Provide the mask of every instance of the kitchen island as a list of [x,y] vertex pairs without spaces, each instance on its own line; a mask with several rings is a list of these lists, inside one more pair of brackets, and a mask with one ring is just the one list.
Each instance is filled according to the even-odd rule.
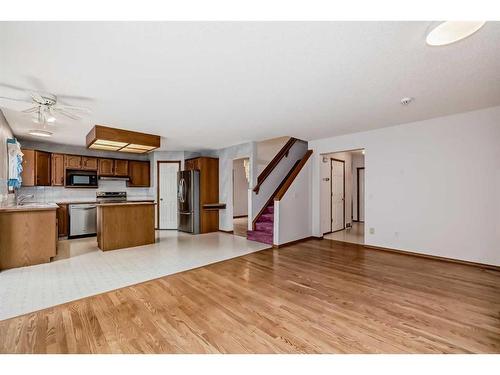
[[155,202],[117,202],[115,203],[105,203],[97,204],[97,239],[99,249],[105,251],[151,244],[155,242]]

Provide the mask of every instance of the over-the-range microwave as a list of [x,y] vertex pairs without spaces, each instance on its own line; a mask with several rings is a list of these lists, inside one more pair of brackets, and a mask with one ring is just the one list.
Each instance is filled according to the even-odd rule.
[[93,171],[66,170],[66,186],[77,187],[98,187],[98,183],[97,172]]

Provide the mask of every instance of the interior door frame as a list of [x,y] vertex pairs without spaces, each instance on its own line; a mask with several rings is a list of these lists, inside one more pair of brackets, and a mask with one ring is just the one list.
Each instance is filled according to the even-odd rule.
[[[345,161],[343,160],[338,159],[334,158],[330,158],[330,233],[334,233],[343,230],[345,230],[345,195]],[[333,204],[333,187],[332,189],[333,181],[333,163],[334,161],[343,163],[343,228],[335,231],[332,231],[333,218],[333,212],[332,208]]]
[[181,161],[179,160],[158,160],[157,163],[157,175],[156,173],[157,179],[157,225],[156,230],[174,230],[172,229],[160,229],[160,195],[159,197],[160,191],[160,164],[165,163],[177,163],[179,167],[179,171],[181,171]]
[[365,170],[365,167],[357,167],[357,186],[356,184],[357,190],[357,220],[354,221],[359,222],[360,222],[364,223],[364,219],[362,222],[359,218],[360,214],[360,203],[359,182],[360,170]]

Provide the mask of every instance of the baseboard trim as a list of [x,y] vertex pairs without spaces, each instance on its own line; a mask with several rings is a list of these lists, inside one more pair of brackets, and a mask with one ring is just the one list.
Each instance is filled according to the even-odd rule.
[[233,234],[235,232],[232,230],[228,231],[226,230],[222,230],[220,229],[217,231],[229,234]]
[[245,218],[246,217],[247,219],[248,215],[236,215],[238,216],[233,216],[233,219],[240,218]]
[[280,245],[273,244],[273,248],[282,248],[288,246],[294,245],[298,243],[306,241],[316,239],[314,240],[319,240],[323,239],[323,237],[311,236],[289,242],[282,244],[278,244]]
[[354,247],[358,247],[367,249],[372,250],[390,252],[402,255],[410,256],[429,259],[458,264],[477,267],[483,269],[487,269],[500,272],[500,266],[491,265],[482,263],[474,262],[451,258],[419,253],[413,251],[401,250],[370,245],[363,244],[359,244],[336,240],[326,239],[343,245],[351,245]]

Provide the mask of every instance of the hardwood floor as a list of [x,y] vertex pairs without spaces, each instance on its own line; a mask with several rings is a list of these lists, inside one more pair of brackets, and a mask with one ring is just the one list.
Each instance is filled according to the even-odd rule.
[[312,240],[281,249],[267,250],[114,291],[0,322],[0,352],[7,353],[308,353],[500,353],[500,272],[468,266],[368,249],[355,245],[337,243],[327,240]]

